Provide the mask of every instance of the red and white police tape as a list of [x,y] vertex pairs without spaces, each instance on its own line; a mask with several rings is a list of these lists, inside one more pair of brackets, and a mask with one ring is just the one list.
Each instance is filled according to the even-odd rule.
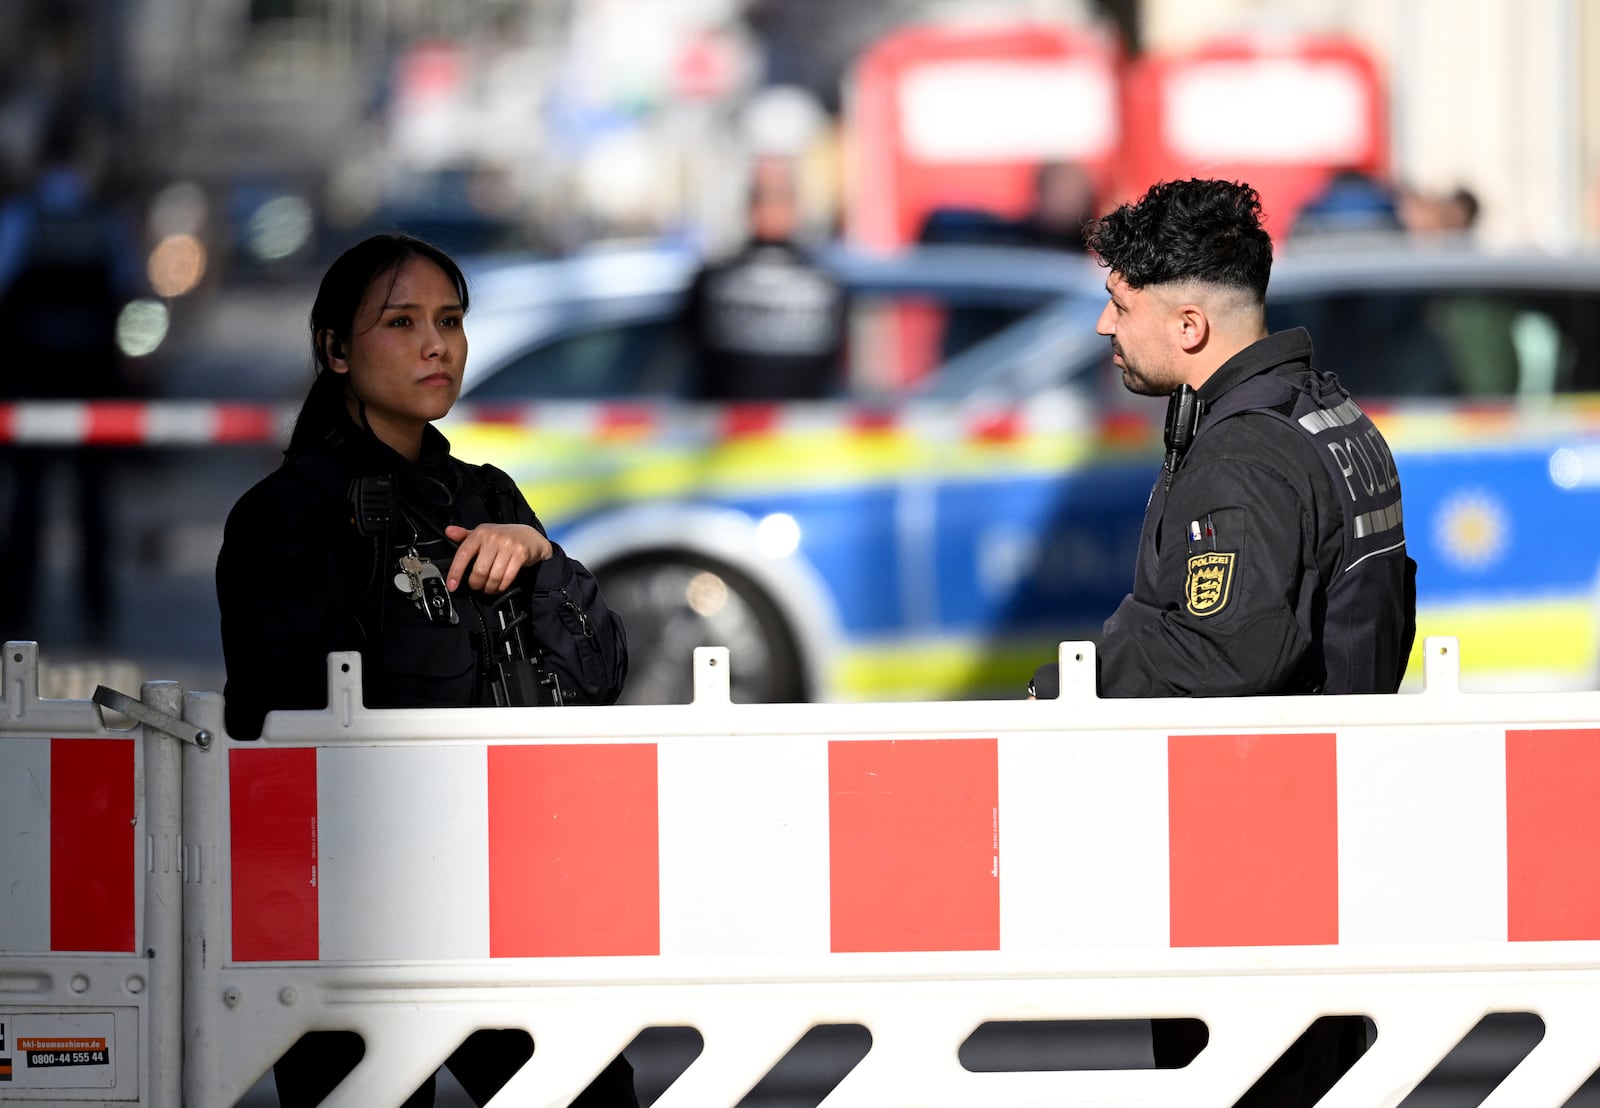
[[0,445],[73,447],[80,446],[141,446],[145,447],[266,444],[280,442],[293,412],[278,406],[242,402],[176,401],[31,401],[0,404]]
[[[697,442],[717,442],[778,435],[843,434],[862,437],[900,430],[938,441],[1001,445],[1032,435],[1091,429],[1105,441],[1135,446],[1149,441],[1153,433],[1149,421],[1114,412],[1095,417],[1081,404],[999,404],[861,405],[838,403],[694,405],[617,402],[460,404],[449,417],[449,427],[470,424],[547,431],[603,442],[636,442],[663,436]],[[0,402],[0,446],[69,447],[161,447],[279,445],[286,441],[296,410],[295,406],[250,401],[93,400]]]

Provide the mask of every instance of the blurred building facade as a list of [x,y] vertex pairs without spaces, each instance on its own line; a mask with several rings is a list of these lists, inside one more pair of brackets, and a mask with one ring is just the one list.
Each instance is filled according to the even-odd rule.
[[1389,78],[1393,162],[1400,185],[1440,193],[1467,186],[1482,203],[1481,234],[1488,239],[1553,246],[1600,237],[1600,6],[1586,0],[1142,0],[1140,17],[1147,49],[1179,49],[1191,42],[1198,26],[1211,33],[1328,30],[1354,36],[1380,60]]
[[1222,33],[1329,31],[1353,37],[1373,52],[1387,76],[1395,184],[1435,190],[1469,187],[1482,201],[1484,238],[1560,245],[1600,235],[1600,5],[1580,0],[886,0],[484,0],[450,6],[415,0],[13,0],[0,15],[0,160],[8,177],[20,170],[48,105],[65,100],[81,105],[105,135],[106,156],[130,187],[152,195],[173,181],[197,182],[210,198],[212,219],[236,239],[278,193],[298,195],[300,219],[342,236],[411,205],[468,208],[482,223],[521,232],[502,243],[559,251],[600,237],[676,235],[702,247],[735,236],[741,165],[758,147],[788,144],[814,168],[816,229],[836,229],[839,99],[852,59],[877,37],[908,21],[1013,18],[1112,26],[1129,52],[1180,50]]

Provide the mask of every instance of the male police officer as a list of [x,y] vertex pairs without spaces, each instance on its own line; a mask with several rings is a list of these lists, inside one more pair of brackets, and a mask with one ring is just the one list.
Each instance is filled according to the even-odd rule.
[[749,241],[734,255],[701,268],[690,290],[685,315],[699,359],[695,393],[698,399],[729,401],[826,399],[840,386],[845,333],[844,291],[801,240],[801,211],[797,169],[787,157],[764,156],[753,167],[748,196]]
[[[1256,192],[1245,184],[1199,179],[1161,183],[1096,222],[1088,242],[1109,271],[1107,304],[1098,322],[1130,392],[1169,397],[1165,462],[1148,502],[1131,592],[1107,621],[1097,650],[1100,693],[1112,697],[1394,692],[1404,673],[1415,631],[1415,566],[1405,549],[1399,477],[1384,437],[1332,376],[1312,369],[1312,339],[1302,328],[1269,335],[1263,307],[1273,255]],[[1296,1048],[1240,1104],[1311,1105],[1366,1046],[1359,1020]],[[1056,696],[1060,678],[1053,664],[1038,669],[1030,692]],[[1194,1052],[1157,1031],[1157,1062]]]

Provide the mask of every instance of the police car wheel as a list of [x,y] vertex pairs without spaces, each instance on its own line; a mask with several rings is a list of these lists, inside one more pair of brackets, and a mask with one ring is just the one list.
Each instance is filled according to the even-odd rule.
[[793,702],[805,699],[798,653],[785,623],[768,597],[746,577],[713,562],[674,554],[629,560],[596,571],[608,606],[622,617],[628,638],[629,674],[620,702],[643,704],[686,703],[692,700],[694,647],[725,646],[729,651],[731,694],[734,702]]

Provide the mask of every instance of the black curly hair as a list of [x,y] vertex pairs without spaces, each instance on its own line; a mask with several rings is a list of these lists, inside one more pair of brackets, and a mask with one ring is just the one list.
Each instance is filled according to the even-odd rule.
[[1101,262],[1134,288],[1191,280],[1250,291],[1260,303],[1264,301],[1272,262],[1272,241],[1261,225],[1262,208],[1257,192],[1246,183],[1196,178],[1183,181],[1166,181],[1155,184],[1136,202],[1120,206],[1091,225],[1085,238]]

